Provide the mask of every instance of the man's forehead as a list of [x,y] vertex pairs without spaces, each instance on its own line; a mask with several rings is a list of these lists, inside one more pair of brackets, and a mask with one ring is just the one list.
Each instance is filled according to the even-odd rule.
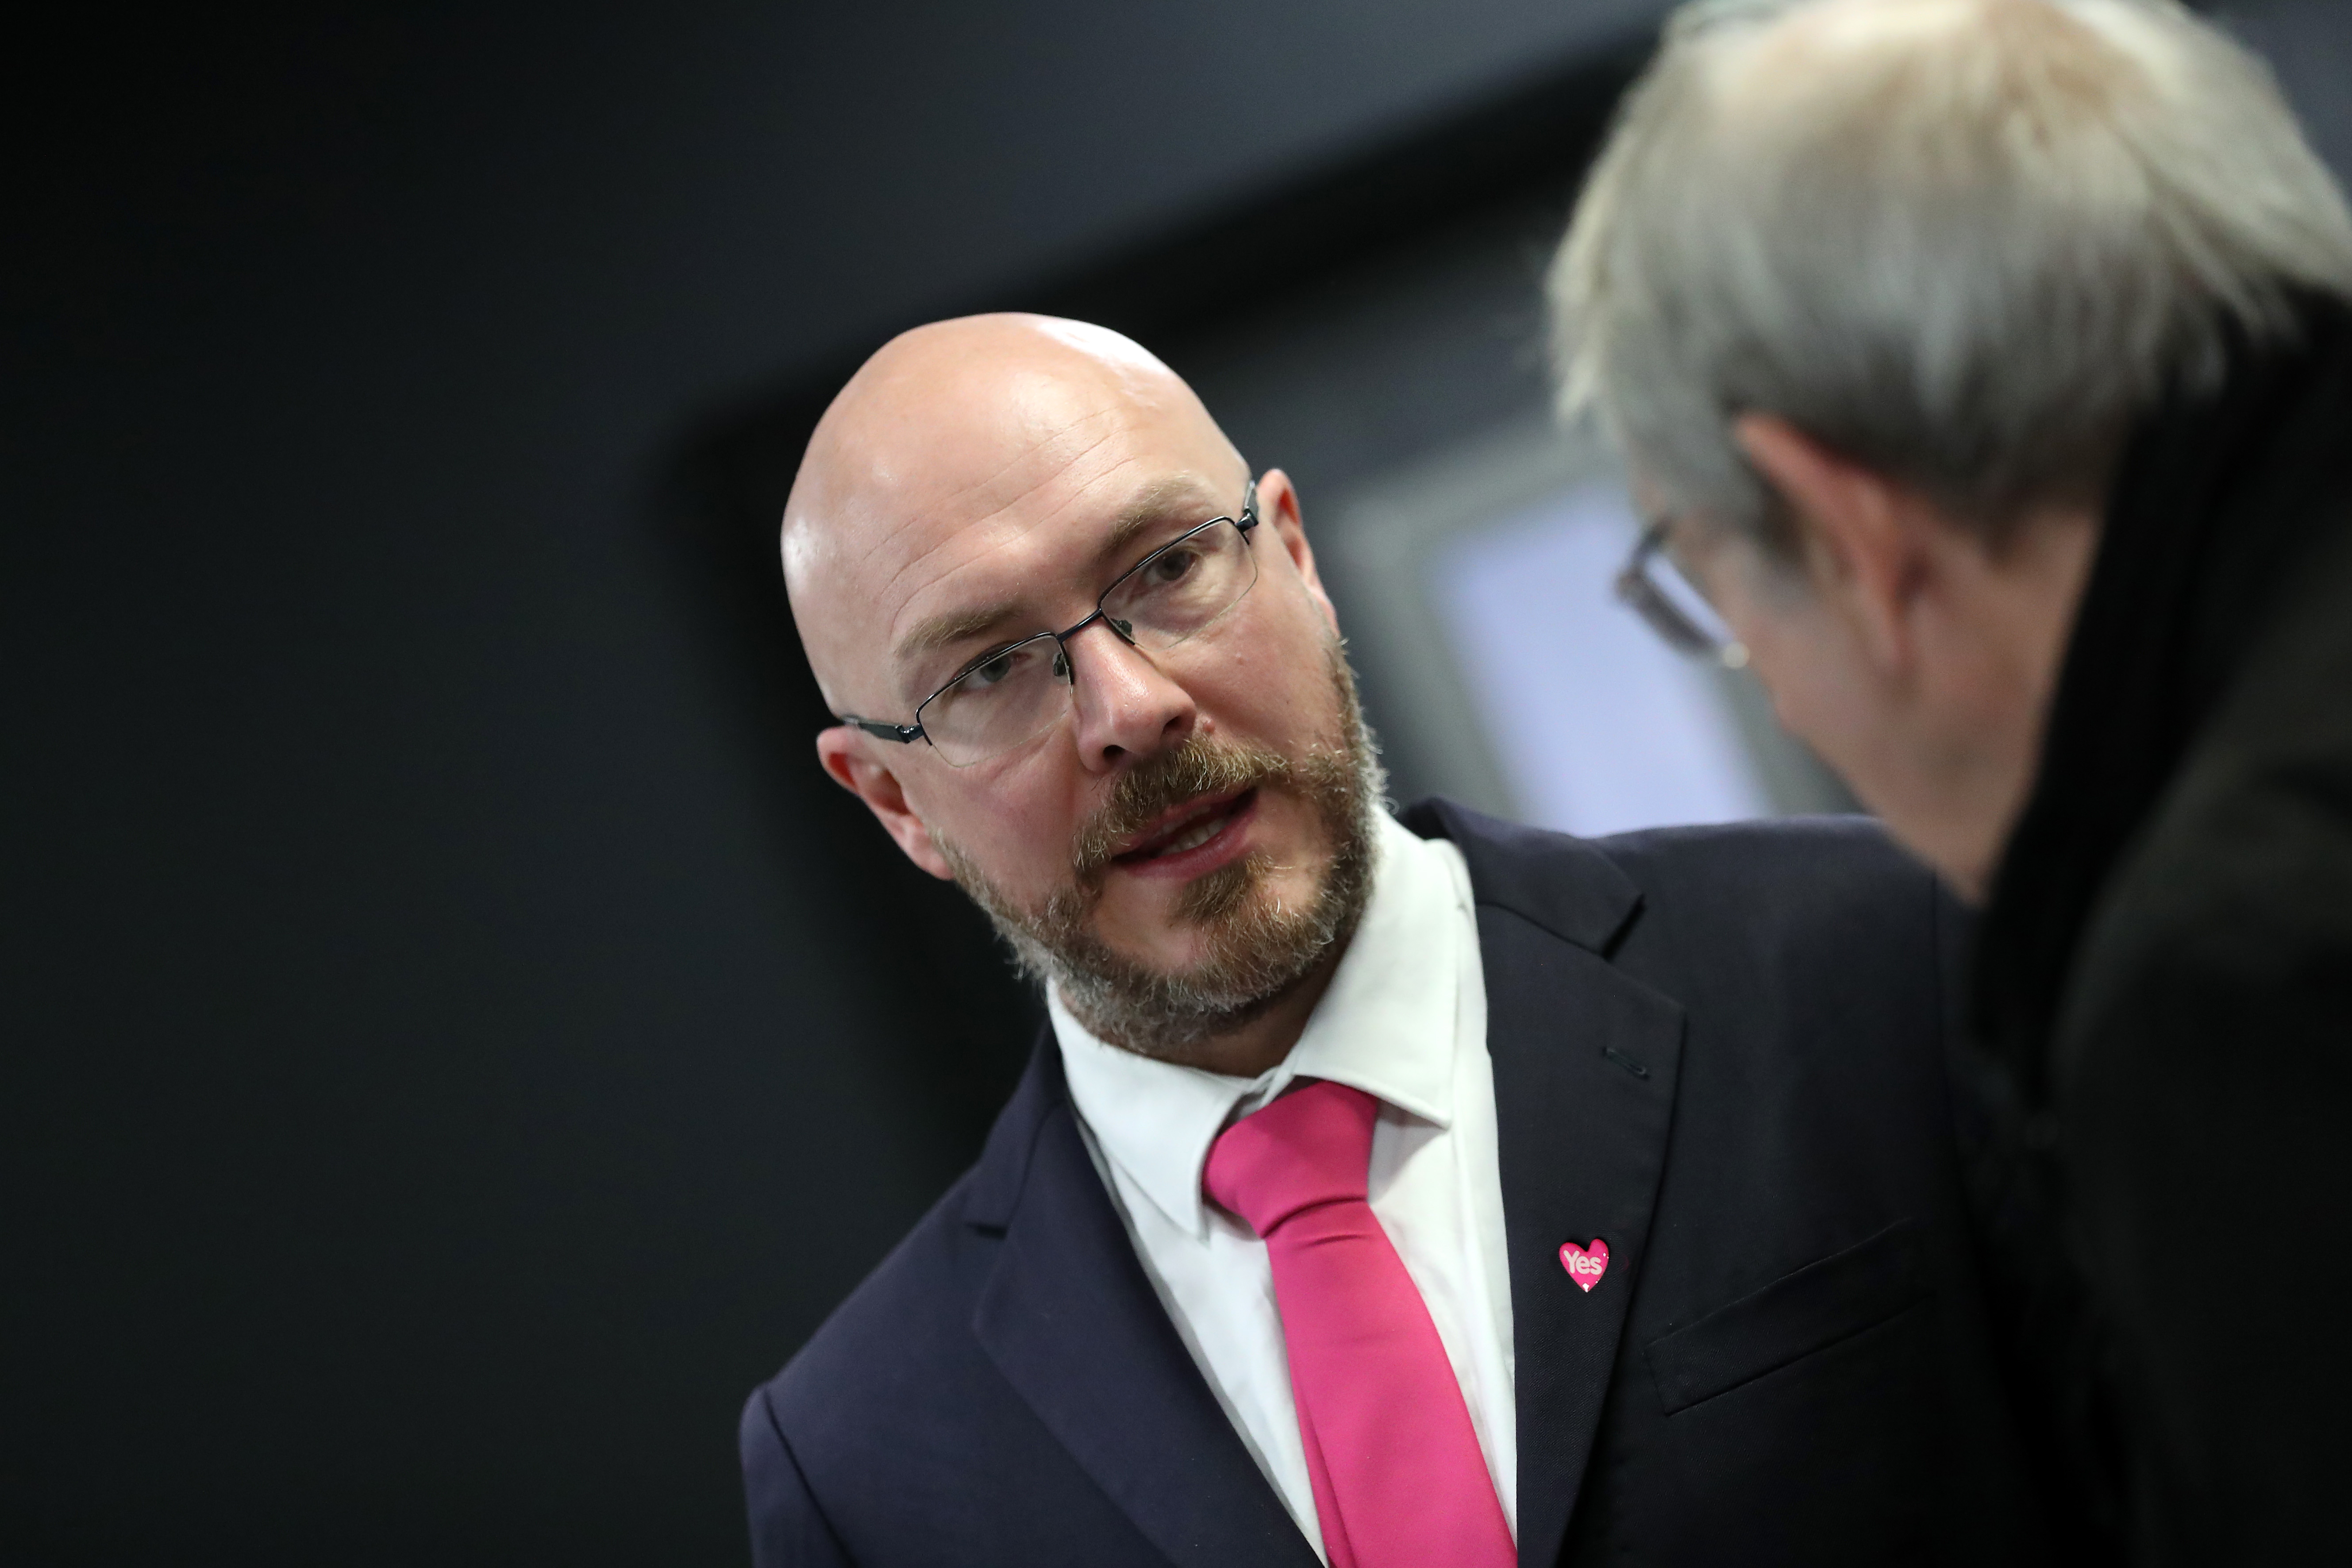
[[1152,460],[1154,448],[1168,446],[1160,410],[1105,381],[1091,364],[996,365],[968,360],[923,381],[915,395],[887,388],[871,400],[882,405],[839,434],[831,457],[831,489],[841,510],[866,514],[858,529],[871,554],[915,557],[963,531],[1074,496],[1126,463]]
[[1043,603],[1049,584],[1055,614],[1069,596],[1066,584],[1095,567],[1090,554],[1150,524],[1152,510],[1199,510],[1199,521],[1237,505],[1244,478],[1238,457],[1190,389],[1165,366],[1126,340],[1080,324],[996,316],[940,323],[894,339],[855,376],[819,425],[788,503],[782,543],[787,581],[813,663],[830,697],[861,668],[876,677],[908,633],[926,621],[935,644],[952,616],[964,626],[1023,596]]

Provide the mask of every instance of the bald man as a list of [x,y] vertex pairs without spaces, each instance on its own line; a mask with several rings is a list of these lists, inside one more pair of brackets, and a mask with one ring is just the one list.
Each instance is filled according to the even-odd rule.
[[1931,882],[1862,825],[1751,826],[1575,841],[1434,803],[1393,818],[1290,478],[1248,468],[1189,388],[1133,342],[1080,323],[1007,316],[936,323],[890,342],[845,386],[814,434],[783,519],[783,568],[808,657],[839,723],[817,737],[818,758],[916,864],[966,889],[1045,990],[1051,1024],[978,1163],[745,1410],[740,1441],[759,1564],[1314,1566],[2037,1561],[2041,1539],[1984,1341],[1982,1290],[1964,1234],[1943,1072],[1945,906]]

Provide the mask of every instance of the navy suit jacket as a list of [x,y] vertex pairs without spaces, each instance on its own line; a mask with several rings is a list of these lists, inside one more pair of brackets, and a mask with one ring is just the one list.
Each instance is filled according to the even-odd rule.
[[[1869,824],[1827,821],[1654,832],[1591,842],[1511,826],[1439,802],[1406,815],[1415,832],[1454,839],[1467,858],[1483,952],[1515,1329],[1519,1562],[1722,1564],[2039,1561],[2042,1539],[1988,1347],[1979,1279],[1963,1215],[1945,1068],[1950,906]],[[757,1565],[1315,1568],[1317,1558],[1234,1431],[1160,1306],[1084,1146],[1049,1035],[971,1169],[745,1410],[740,1435]],[[1609,1270],[1588,1294],[1564,1270],[1559,1247],[1606,1239]]]

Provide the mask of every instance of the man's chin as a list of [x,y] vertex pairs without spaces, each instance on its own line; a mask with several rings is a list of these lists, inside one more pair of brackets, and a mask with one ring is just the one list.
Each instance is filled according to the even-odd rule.
[[[1318,854],[1319,875],[1276,865],[1255,853],[1185,884],[1176,900],[1180,918],[1155,925],[1162,939],[1149,954],[1115,939],[1122,921],[1102,921],[1102,910],[1066,895],[1040,910],[1012,910],[978,877],[959,878],[989,914],[1026,973],[1055,988],[1072,1015],[1105,1042],[1147,1056],[1180,1062],[1195,1061],[1200,1047],[1253,1021],[1292,988],[1351,932],[1368,889],[1368,847],[1351,835],[1347,843]],[[1181,944],[1164,941],[1181,932]]]

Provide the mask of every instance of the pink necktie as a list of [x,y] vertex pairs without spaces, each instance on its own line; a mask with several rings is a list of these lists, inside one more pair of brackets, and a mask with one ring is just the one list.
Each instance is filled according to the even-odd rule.
[[1517,1554],[1452,1366],[1419,1292],[1367,1201],[1368,1163],[1378,1102],[1361,1090],[1315,1081],[1226,1129],[1210,1152],[1202,1184],[1211,1199],[1244,1220],[1267,1245],[1300,1429],[1326,1552],[1332,1568],[1512,1568]]

